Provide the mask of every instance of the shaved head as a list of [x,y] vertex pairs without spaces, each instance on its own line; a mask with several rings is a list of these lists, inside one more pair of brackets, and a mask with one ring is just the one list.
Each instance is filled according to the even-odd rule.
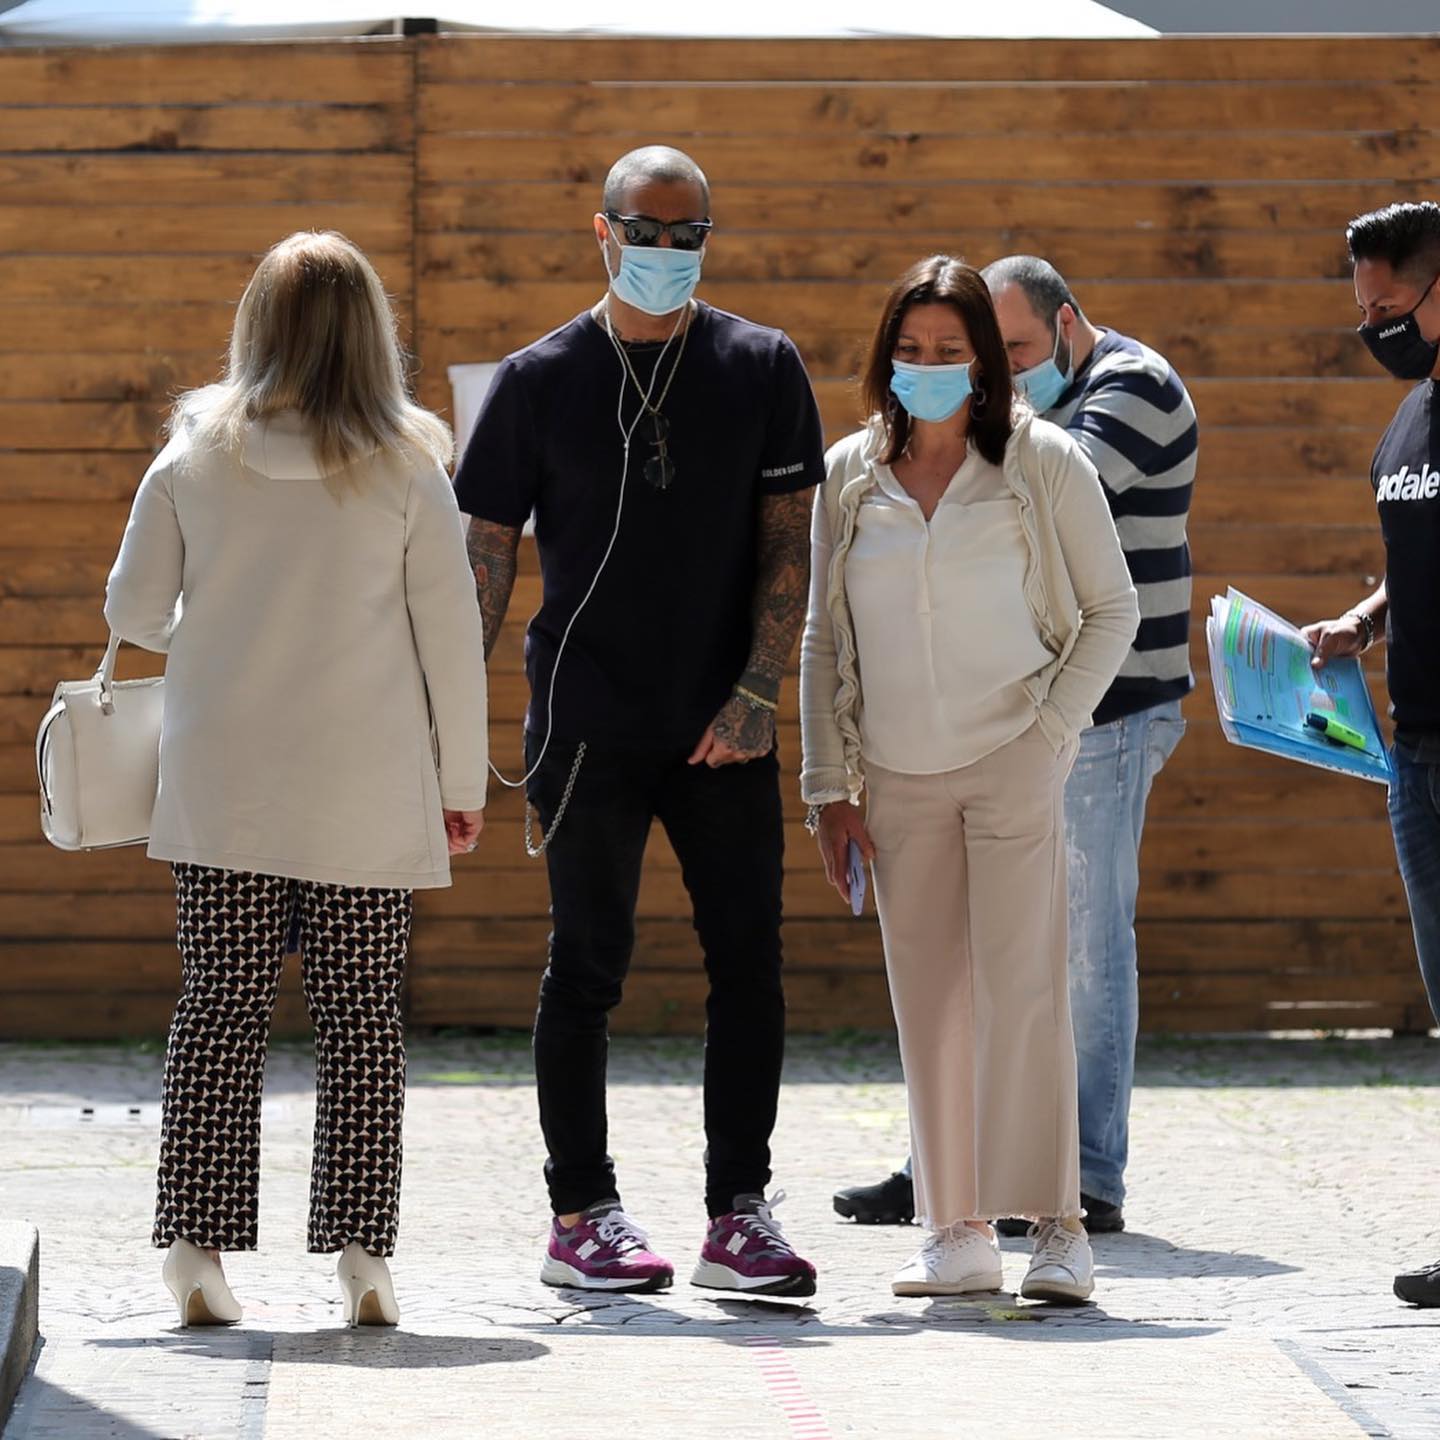
[[1056,317],[1062,306],[1067,305],[1078,315],[1083,313],[1063,276],[1047,260],[1031,255],[1012,255],[997,260],[983,268],[982,274],[992,294],[997,296],[1006,286],[1015,285],[1025,296],[1035,314],[1053,335],[1056,327]]
[[625,214],[629,197],[634,191],[652,183],[690,185],[698,191],[702,202],[702,217],[709,215],[710,195],[707,178],[697,163],[682,151],[667,146],[653,145],[631,150],[614,163],[605,180],[602,196],[602,210]]

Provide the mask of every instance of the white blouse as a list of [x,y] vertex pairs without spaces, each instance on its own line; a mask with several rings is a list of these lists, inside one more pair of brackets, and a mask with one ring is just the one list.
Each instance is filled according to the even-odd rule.
[[845,586],[853,619],[864,700],[861,727],[862,755],[871,763],[905,774],[936,774],[970,765],[1022,734],[1036,719],[1036,704],[1023,683],[1053,659],[1041,639],[1023,589],[1028,556],[1016,497],[1006,484],[1001,470],[972,449],[950,482],[929,521],[887,465],[875,466],[876,484],[857,510],[855,537],[845,565]]

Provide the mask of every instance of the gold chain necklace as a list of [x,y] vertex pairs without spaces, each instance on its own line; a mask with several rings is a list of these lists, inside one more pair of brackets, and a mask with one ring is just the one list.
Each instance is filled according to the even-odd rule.
[[[607,332],[620,355],[626,372],[640,397],[642,407],[653,415],[658,413],[666,398],[675,378],[688,336],[690,325],[690,306],[692,302],[687,302],[686,313],[680,333],[680,341],[671,370],[658,398],[652,403],[648,396],[654,385],[653,375],[649,391],[641,383],[623,343],[614,331],[607,295],[604,309]],[[656,362],[657,368],[663,359],[664,347]]]

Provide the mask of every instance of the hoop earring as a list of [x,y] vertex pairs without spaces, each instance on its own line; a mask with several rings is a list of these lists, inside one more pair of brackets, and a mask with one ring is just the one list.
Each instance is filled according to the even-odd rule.
[[972,394],[972,413],[978,414],[984,411],[987,402],[988,396],[985,387],[981,386],[975,389]]

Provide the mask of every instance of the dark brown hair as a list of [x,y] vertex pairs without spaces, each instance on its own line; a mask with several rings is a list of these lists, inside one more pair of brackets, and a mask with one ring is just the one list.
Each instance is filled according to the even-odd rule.
[[911,418],[890,389],[894,351],[906,314],[916,304],[943,303],[952,306],[963,322],[977,359],[974,375],[975,388],[968,419],[967,438],[987,461],[1001,465],[1011,431],[1013,390],[1010,367],[990,292],[979,271],[953,256],[933,255],[916,263],[895,282],[885,302],[858,388],[866,415],[878,417],[885,434],[883,462],[890,465],[902,455],[910,438]]

